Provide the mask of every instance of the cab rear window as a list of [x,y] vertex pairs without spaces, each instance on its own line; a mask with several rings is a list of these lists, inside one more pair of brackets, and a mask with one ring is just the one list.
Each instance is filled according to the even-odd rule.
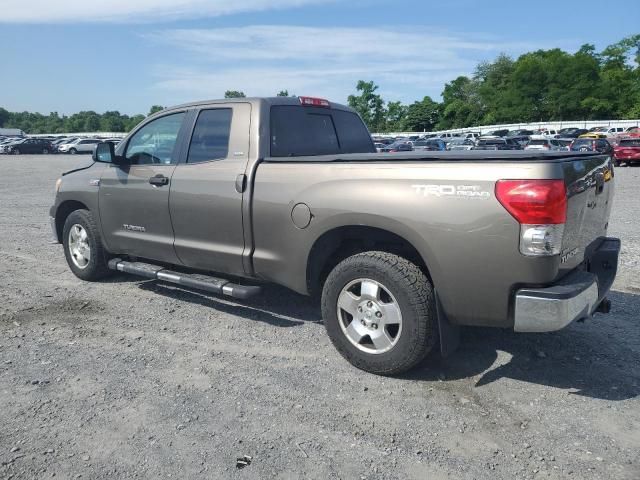
[[289,157],[326,155],[344,153],[372,153],[376,151],[368,131],[358,115],[352,112],[333,109],[285,105],[281,106],[272,106],[270,114],[270,121],[271,157]]

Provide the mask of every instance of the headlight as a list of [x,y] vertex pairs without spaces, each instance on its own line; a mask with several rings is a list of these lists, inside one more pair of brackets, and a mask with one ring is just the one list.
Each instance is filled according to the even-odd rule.
[[57,194],[59,192],[62,181],[62,178],[58,178],[56,181],[55,186],[55,193]]

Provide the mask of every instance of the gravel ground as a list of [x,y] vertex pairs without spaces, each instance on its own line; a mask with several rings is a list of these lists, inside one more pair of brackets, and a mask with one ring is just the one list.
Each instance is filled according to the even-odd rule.
[[[60,245],[49,244],[48,210],[58,174],[84,160],[69,156],[2,156],[0,184],[0,478],[284,478],[511,479],[515,478],[640,479],[640,338],[638,322],[640,311],[640,168],[616,169],[617,191],[610,233],[623,239],[620,273],[612,294],[613,312],[550,334],[527,335],[488,329],[464,329],[459,352],[445,361],[434,358],[403,378],[383,378],[359,372],[338,356],[325,334],[316,302],[272,286],[262,298],[240,303],[121,275],[96,285],[78,280],[68,271]],[[252,456],[250,465],[238,470],[237,457]]]

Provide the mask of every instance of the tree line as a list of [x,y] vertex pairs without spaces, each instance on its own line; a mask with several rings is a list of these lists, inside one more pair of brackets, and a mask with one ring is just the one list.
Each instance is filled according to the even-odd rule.
[[[146,116],[141,114],[129,116],[118,111],[107,111],[101,114],[94,111],[83,111],[67,116],[52,112],[48,115],[28,112],[10,112],[0,106],[0,128],[13,128],[22,130],[29,134],[41,134],[45,133],[58,134],[80,132],[128,132],[148,116],[161,110],[165,107],[158,105],[153,105]],[[242,91],[229,90],[225,92],[225,98],[242,98],[246,96]],[[281,90],[276,96],[289,96],[288,90]]]
[[[427,131],[505,123],[640,118],[640,34],[627,37],[597,53],[594,45],[586,44],[573,54],[558,49],[542,50],[526,53],[514,59],[502,53],[493,61],[480,62],[471,76],[460,76],[445,85],[441,102],[427,96],[410,104],[387,102],[382,98],[374,81],[358,80],[355,94],[348,96],[348,104],[358,111],[371,131],[380,132],[403,131]],[[146,117],[142,114],[130,116],[111,110],[101,114],[92,111],[84,111],[67,116],[53,112],[48,115],[25,112],[10,112],[0,107],[0,127],[20,129],[28,133],[67,133],[96,131],[127,132]],[[227,90],[224,98],[242,98],[246,96],[243,91]],[[164,108],[155,104],[147,115]],[[288,90],[281,90],[277,96],[289,96]]]
[[493,124],[606,119],[640,119],[640,33],[626,38],[598,52],[592,44],[585,44],[573,55],[560,49],[542,50],[526,53],[515,59],[501,53],[494,61],[479,63],[472,76],[460,76],[445,85],[442,94],[442,101],[438,102],[427,96],[409,105],[398,102],[385,102],[377,92],[378,86],[372,81],[359,81],[356,86],[357,93],[348,97],[348,104],[358,111],[371,131],[381,132],[402,131],[431,131]]

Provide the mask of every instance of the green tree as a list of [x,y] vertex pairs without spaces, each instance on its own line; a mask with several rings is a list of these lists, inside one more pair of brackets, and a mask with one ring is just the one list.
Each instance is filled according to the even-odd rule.
[[7,121],[11,118],[11,113],[9,112],[5,109],[0,107],[0,127],[3,127]]
[[384,131],[385,125],[385,117],[384,102],[381,96],[375,93],[379,87],[372,81],[367,82],[359,79],[356,86],[356,90],[361,93],[358,95],[349,95],[348,100],[349,106],[355,109],[360,115],[370,131],[374,132],[379,131]]
[[434,101],[429,96],[425,96],[422,101],[417,101],[410,105],[407,110],[406,115],[403,122],[404,130],[416,132],[425,131],[430,131],[434,130],[436,125],[439,121],[441,112],[441,105]]
[[228,99],[233,98],[245,98],[246,96],[243,91],[227,90],[224,95],[224,98]]
[[160,105],[153,105],[150,109],[148,114],[146,115],[148,116],[152,115],[166,108]]
[[277,93],[277,96],[286,97],[290,96],[289,95],[288,90],[282,90]]
[[404,128],[404,121],[409,107],[398,101],[396,102],[388,102],[386,111],[385,132],[401,132]]

